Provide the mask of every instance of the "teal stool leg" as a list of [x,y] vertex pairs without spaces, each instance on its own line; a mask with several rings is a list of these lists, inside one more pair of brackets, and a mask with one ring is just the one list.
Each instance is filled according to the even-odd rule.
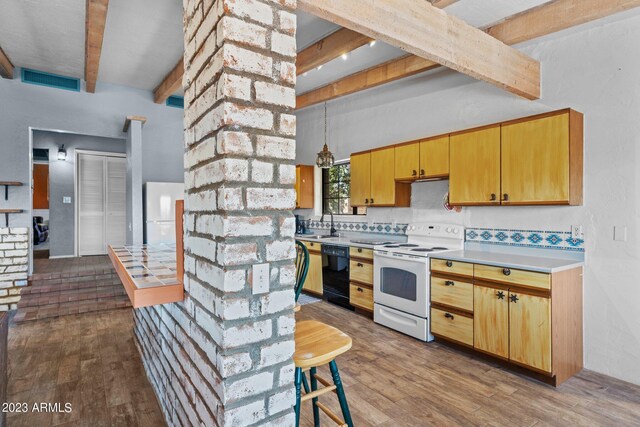
[[[296,390],[296,403],[295,407],[296,421],[296,427],[300,426],[299,425],[300,419],[301,395],[301,386],[303,375],[301,368],[295,368],[295,377],[294,381]],[[306,378],[305,381],[306,383]]]
[[302,379],[302,385],[304,389],[305,393],[309,393],[310,391],[310,389],[308,381],[305,374],[303,372]]
[[353,427],[353,423],[346,398],[336,362],[333,360],[329,364],[334,383],[337,388],[336,390],[341,408],[345,422],[349,427]]
[[[318,398],[313,398],[312,400],[314,420],[314,427],[320,427],[319,409],[316,403],[318,402]],[[315,392],[318,388],[317,379],[315,378],[316,372],[316,367],[311,367],[310,372],[311,390]]]

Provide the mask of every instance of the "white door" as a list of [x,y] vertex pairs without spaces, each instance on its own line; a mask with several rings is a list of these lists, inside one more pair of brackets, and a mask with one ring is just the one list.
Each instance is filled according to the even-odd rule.
[[78,161],[78,251],[80,256],[107,254],[107,245],[121,245],[125,243],[126,224],[126,159],[118,157],[112,157],[104,155],[84,154],[78,154]]

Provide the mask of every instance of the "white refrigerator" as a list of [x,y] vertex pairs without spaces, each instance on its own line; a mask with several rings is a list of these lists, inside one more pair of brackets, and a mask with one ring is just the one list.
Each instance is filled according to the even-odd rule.
[[145,243],[150,244],[171,243],[175,243],[175,201],[184,199],[184,183],[173,183],[147,182],[144,187],[145,239]]

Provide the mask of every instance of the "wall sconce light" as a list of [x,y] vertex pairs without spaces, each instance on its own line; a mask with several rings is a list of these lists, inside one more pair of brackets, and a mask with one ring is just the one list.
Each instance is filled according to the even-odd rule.
[[64,149],[64,145],[65,144],[61,145],[58,151],[58,160],[66,161],[67,153],[65,147]]

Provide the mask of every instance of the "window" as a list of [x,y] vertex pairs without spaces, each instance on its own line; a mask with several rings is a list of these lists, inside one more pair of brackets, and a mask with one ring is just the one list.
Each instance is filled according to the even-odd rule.
[[350,165],[347,161],[346,163],[337,164],[330,168],[322,170],[323,196],[323,212],[339,215],[362,214],[366,214],[366,208],[359,208],[351,207],[350,202]]

